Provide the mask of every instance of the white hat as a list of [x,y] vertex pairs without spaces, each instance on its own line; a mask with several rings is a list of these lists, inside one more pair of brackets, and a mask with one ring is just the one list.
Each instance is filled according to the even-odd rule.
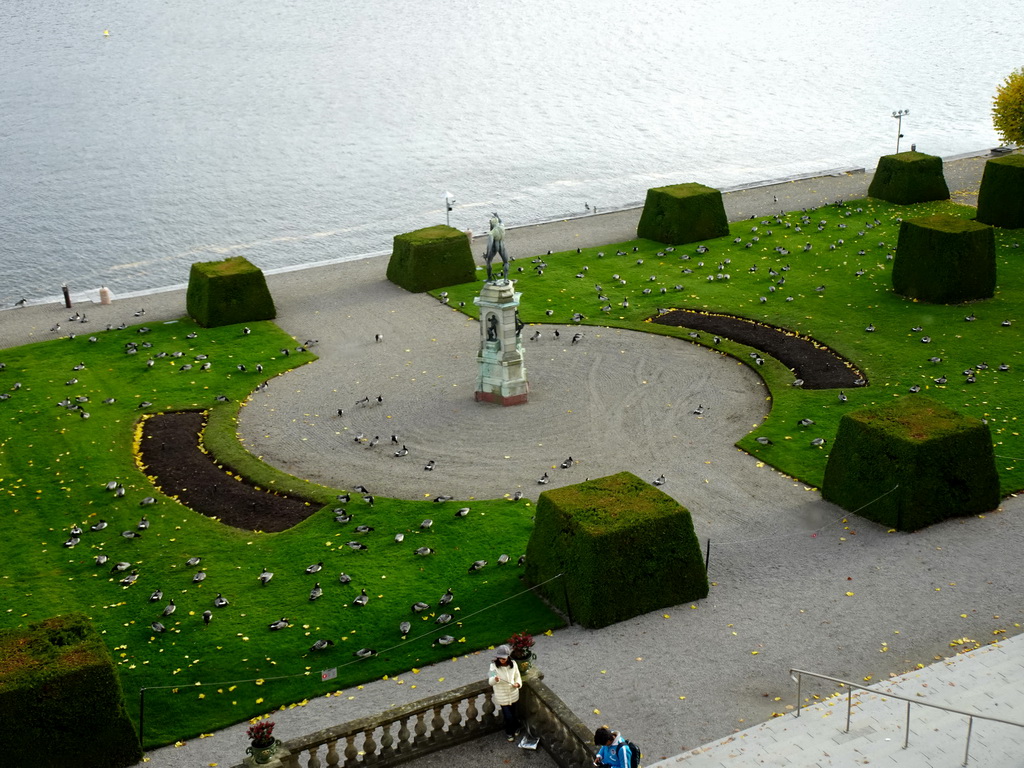
[[501,659],[506,659],[510,656],[511,650],[507,644],[504,644],[497,647],[495,651],[496,658]]

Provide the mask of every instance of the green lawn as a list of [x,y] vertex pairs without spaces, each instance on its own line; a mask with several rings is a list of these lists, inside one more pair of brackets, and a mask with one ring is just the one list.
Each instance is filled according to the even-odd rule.
[[[724,340],[716,348],[755,368],[772,390],[772,411],[761,426],[739,442],[741,447],[784,472],[817,487],[822,481],[829,445],[843,411],[911,395],[911,386],[959,411],[988,420],[993,433],[1003,494],[1024,488],[1024,442],[1018,422],[1024,400],[1024,272],[1016,263],[1024,259],[1024,230],[996,230],[998,285],[994,299],[956,306],[931,305],[904,299],[891,290],[891,272],[900,219],[942,213],[971,219],[976,209],[947,202],[898,206],[870,199],[731,224],[729,237],[667,249],[661,244],[645,240],[548,255],[541,275],[529,261],[519,258],[511,268],[523,297],[520,312],[523,322],[573,324],[575,312],[585,316],[581,324],[627,328],[677,336],[689,342],[712,345],[710,333],[691,340],[688,329],[675,329],[645,322],[661,308],[685,308],[735,314],[792,330],[823,342],[864,372],[870,386],[845,390],[849,400],[841,404],[836,390],[807,391],[792,387],[793,373],[773,359],[754,367],[749,348]],[[478,283],[447,287],[449,303],[475,315],[473,300]],[[976,383],[966,385],[964,371],[979,364],[990,366],[975,373]],[[830,441],[820,448],[809,444],[817,436]],[[804,417],[816,421],[810,428],[796,425]],[[773,445],[755,443],[756,436],[768,436]],[[608,301],[599,301],[598,284]],[[933,381],[945,375],[945,385]],[[699,244],[710,249],[698,254]]]
[[[87,613],[102,632],[115,659],[132,716],[138,718],[139,689],[145,688],[145,744],[150,747],[190,737],[295,702],[498,643],[516,631],[542,632],[561,623],[519,582],[515,559],[524,552],[531,528],[532,506],[505,501],[473,502],[468,517],[454,518],[459,501],[444,504],[378,499],[372,511],[360,498],[346,506],[376,530],[365,537],[369,550],[354,551],[344,544],[361,536],[333,521],[338,489],[321,488],[270,469],[242,451],[234,437],[234,413],[259,383],[316,358],[271,323],[252,323],[248,336],[237,326],[205,330],[183,319],[138,334],[137,327],[87,334],[1,351],[0,391],[11,395],[0,402],[0,501],[8,544],[0,589],[0,627],[13,627],[77,609]],[[325,507],[290,531],[274,534],[239,531],[195,513],[155,491],[136,459],[140,415],[179,409],[212,409],[206,445],[264,487],[296,489]],[[489,521],[500,518],[510,564],[500,567]],[[456,618],[443,627],[436,624],[439,598],[451,586],[456,599],[444,609]],[[145,514],[152,525],[137,540],[122,538]],[[89,419],[57,403],[82,396]],[[74,524],[86,529],[75,548],[63,547]],[[308,649],[320,637],[337,644],[315,655]],[[492,564],[470,576],[467,565],[482,556]],[[126,342],[152,343],[152,347],[127,356]],[[256,579],[264,566],[276,574],[265,588]],[[288,616],[292,626],[272,633],[269,623]],[[365,608],[351,605],[363,587],[371,598]],[[311,603],[308,592],[320,580],[325,596]],[[412,614],[410,604],[422,600],[432,605],[426,613]],[[377,650],[380,655],[363,660],[353,656],[361,647]],[[124,484],[121,499],[105,489],[109,480]],[[110,566],[119,561],[132,563],[128,572],[113,574]],[[338,668],[338,678],[321,682],[321,669]],[[422,545],[437,550],[434,556],[418,557],[412,551]],[[126,588],[119,580],[138,569],[138,582]],[[212,607],[218,591],[231,601],[227,608]],[[173,616],[160,616],[170,598],[178,605]],[[207,355],[211,368],[201,372],[195,355]],[[323,561],[321,573],[307,576],[306,566]],[[398,628],[407,619],[414,627],[404,640]],[[445,648],[434,641],[447,633],[456,640]],[[168,632],[156,634],[149,625],[159,619]],[[191,580],[200,568],[208,574],[200,585]],[[341,570],[353,576],[350,585],[338,583]],[[209,627],[200,618],[208,608],[214,612]],[[164,598],[151,604],[149,595],[159,588]],[[99,532],[88,530],[101,519],[109,525]],[[420,531],[421,520],[435,519],[430,530]],[[101,552],[111,560],[99,567],[95,559]],[[193,568],[185,563],[193,555],[203,559]],[[401,546],[392,540],[399,531],[407,536]],[[139,506],[150,495],[156,503]]]

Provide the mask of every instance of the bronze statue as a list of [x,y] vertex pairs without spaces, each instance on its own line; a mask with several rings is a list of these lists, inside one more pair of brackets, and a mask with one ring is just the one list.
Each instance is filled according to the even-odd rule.
[[484,256],[487,267],[487,282],[495,282],[492,271],[492,261],[496,255],[500,255],[503,263],[503,271],[502,276],[504,281],[508,283],[509,259],[505,246],[504,239],[505,230],[498,214],[494,212],[489,222],[490,226],[487,245],[487,250]]

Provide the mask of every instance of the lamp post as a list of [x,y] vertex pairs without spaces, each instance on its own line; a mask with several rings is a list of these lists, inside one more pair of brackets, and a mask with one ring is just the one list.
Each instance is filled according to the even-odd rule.
[[454,196],[449,192],[445,192],[444,197],[445,206],[446,210],[446,224],[450,227],[450,213],[453,209],[453,205],[455,201]]
[[902,117],[909,114],[909,108],[892,112],[892,117],[898,120],[898,132],[896,153],[899,153],[900,140],[903,136],[901,129]]

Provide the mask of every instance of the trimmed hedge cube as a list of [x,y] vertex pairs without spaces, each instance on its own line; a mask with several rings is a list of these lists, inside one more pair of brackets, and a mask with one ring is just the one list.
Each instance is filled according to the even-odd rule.
[[901,531],[914,531],[955,516],[967,516],[992,510],[999,505],[1000,491],[991,435],[988,426],[980,420],[959,413],[923,396],[904,397],[892,405],[866,408],[843,415],[826,467],[822,489],[823,498],[865,518]]
[[869,196],[900,205],[929,201],[950,199],[950,194],[943,173],[943,163],[940,157],[917,152],[904,152],[881,157],[868,191]]
[[930,303],[950,304],[993,297],[996,284],[995,238],[992,228],[984,224],[944,214],[905,220],[901,224],[892,274],[893,289],[898,294]]
[[3,765],[51,767],[118,768],[136,764],[143,756],[141,745],[127,714],[123,695],[108,649],[85,615],[73,614],[52,618],[23,628],[0,631],[0,658],[3,662],[0,678],[0,716],[5,724]]
[[243,257],[231,257],[221,261],[193,263],[191,269],[186,298],[187,312],[201,327],[214,327],[276,318],[276,310],[263,271]]
[[671,244],[682,244],[715,238],[730,234],[721,191],[698,183],[685,183],[669,186],[649,189],[637,230],[638,237]]
[[472,282],[476,279],[475,266],[467,234],[447,225],[438,225],[395,236],[392,255],[387,268],[387,279],[411,292],[423,292],[450,285]]
[[538,502],[534,529],[527,547],[526,577],[546,598],[585,627],[598,628],[668,606],[707,597],[709,587],[703,559],[689,511],[663,492],[629,472],[625,472],[542,493]]
[[1013,154],[1002,157],[988,160],[985,167],[980,188],[977,209],[977,221],[1003,228],[1024,228],[1024,155]]

